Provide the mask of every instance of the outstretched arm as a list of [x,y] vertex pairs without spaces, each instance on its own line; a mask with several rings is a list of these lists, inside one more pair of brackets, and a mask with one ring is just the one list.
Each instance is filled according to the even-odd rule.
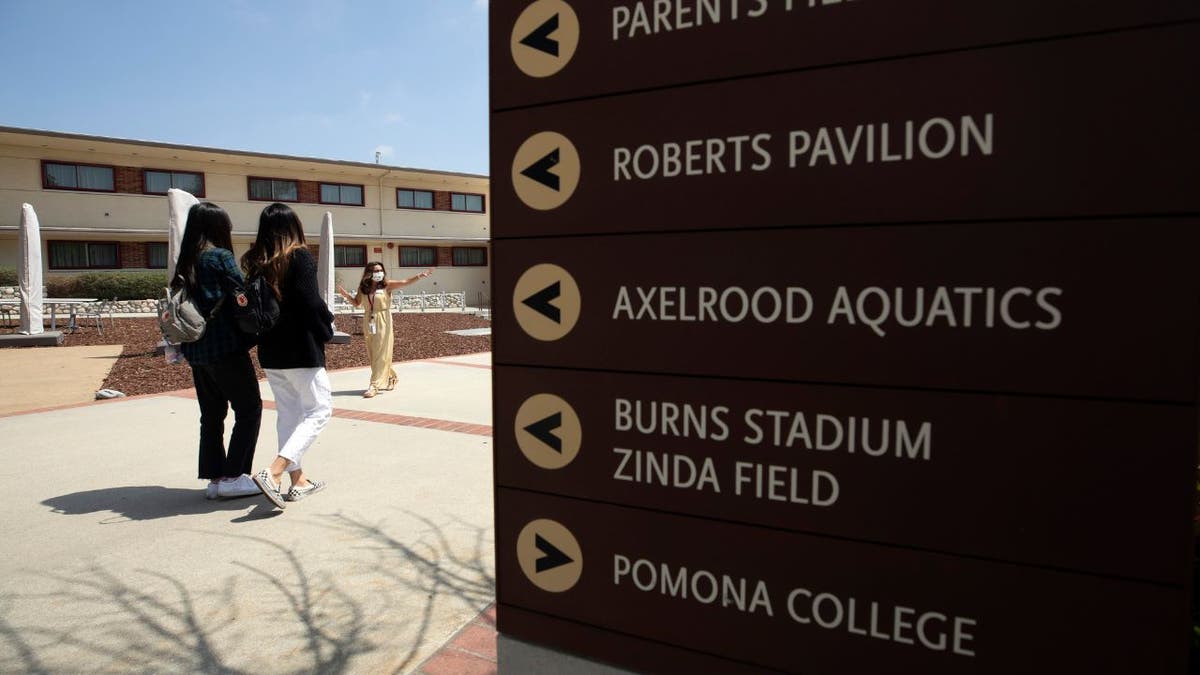
[[360,302],[357,295],[352,296],[339,284],[336,288],[338,293],[352,305],[357,308],[361,306]]
[[401,280],[389,280],[387,283],[387,287],[388,291],[412,284],[421,279],[432,275],[432,270],[426,269],[416,275],[407,279]]

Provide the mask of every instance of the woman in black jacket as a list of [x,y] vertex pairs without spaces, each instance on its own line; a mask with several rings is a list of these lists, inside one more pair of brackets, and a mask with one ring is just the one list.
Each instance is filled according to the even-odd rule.
[[[262,406],[257,377],[248,353],[252,341],[236,327],[233,317],[234,296],[242,287],[243,277],[235,262],[232,250],[230,218],[222,208],[207,202],[200,202],[190,208],[172,283],[173,288],[185,286],[201,312],[210,317],[201,339],[181,344],[180,349],[191,367],[200,413],[199,477],[210,481],[206,489],[206,498],[249,496],[259,491],[250,477],[261,419]],[[235,421],[227,452],[224,443],[224,422],[230,406],[234,409]]]
[[[252,478],[266,498],[281,509],[287,501],[296,501],[324,489],[326,483],[305,477],[300,460],[332,416],[331,384],[326,372],[324,346],[333,336],[333,316],[319,294],[316,263],[306,246],[302,225],[297,215],[286,205],[274,202],[261,213],[256,241],[241,260],[248,276],[263,276],[279,301],[280,313],[277,323],[259,338],[258,357],[273,392],[277,410],[278,454],[270,465]],[[290,489],[283,494],[281,481],[284,471],[290,473]]]

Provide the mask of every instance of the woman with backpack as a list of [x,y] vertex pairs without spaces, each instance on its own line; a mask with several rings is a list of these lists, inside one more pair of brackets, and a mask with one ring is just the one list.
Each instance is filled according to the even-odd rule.
[[[248,353],[253,341],[237,328],[233,317],[234,297],[241,290],[243,278],[232,253],[231,220],[225,211],[212,203],[200,202],[190,207],[171,286],[173,290],[183,287],[207,320],[200,339],[180,344],[180,350],[190,365],[200,411],[199,478],[209,480],[204,496],[209,499],[250,496],[259,490],[250,477],[261,420],[262,405],[256,373]],[[224,442],[225,420],[230,407],[234,410],[235,420],[227,451]]]
[[431,271],[427,269],[405,280],[391,280],[387,278],[386,270],[381,262],[368,262],[364,269],[363,276],[353,297],[341,285],[337,287],[338,293],[356,308],[368,306],[363,316],[362,328],[371,365],[371,380],[363,398],[375,397],[379,391],[390,391],[394,388],[398,378],[392,365],[394,347],[391,291],[432,275]]
[[[264,496],[277,507],[284,508],[286,501],[296,501],[324,489],[325,482],[308,478],[301,467],[301,459],[332,416],[331,384],[325,369],[325,344],[333,338],[333,316],[319,293],[316,262],[307,247],[300,219],[287,205],[274,202],[262,211],[255,243],[241,259],[248,278],[261,277],[279,302],[279,315],[275,324],[259,337],[258,357],[274,395],[277,412],[278,454],[269,466],[256,473],[253,479]],[[283,472],[290,473],[290,489],[284,494],[282,484]]]

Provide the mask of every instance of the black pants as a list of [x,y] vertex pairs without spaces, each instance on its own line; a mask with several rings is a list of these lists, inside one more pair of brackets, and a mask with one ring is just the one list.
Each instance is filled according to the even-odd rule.
[[[236,352],[215,363],[204,365],[191,365],[200,413],[199,478],[210,480],[228,476],[232,477],[251,472],[262,413],[262,404],[257,378],[248,352]],[[224,444],[224,423],[229,407],[233,408],[235,420],[227,455]]]

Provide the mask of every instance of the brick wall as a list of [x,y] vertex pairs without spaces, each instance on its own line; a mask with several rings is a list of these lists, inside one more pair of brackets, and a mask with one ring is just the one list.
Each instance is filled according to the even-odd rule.
[[436,191],[434,194],[434,206],[435,210],[443,210],[448,211],[451,207],[451,196],[449,192]]
[[119,193],[124,193],[141,194],[143,191],[143,180],[142,169],[135,167],[130,167],[116,166],[114,172],[114,183],[115,191]]
[[319,203],[319,183],[314,181],[298,181],[299,197],[299,201],[303,203]]
[[122,268],[145,268],[147,263],[146,254],[146,247],[144,243],[140,242],[121,242],[119,254],[120,258],[120,263]]
[[453,262],[452,249],[451,247],[437,247],[437,266],[452,266]]

